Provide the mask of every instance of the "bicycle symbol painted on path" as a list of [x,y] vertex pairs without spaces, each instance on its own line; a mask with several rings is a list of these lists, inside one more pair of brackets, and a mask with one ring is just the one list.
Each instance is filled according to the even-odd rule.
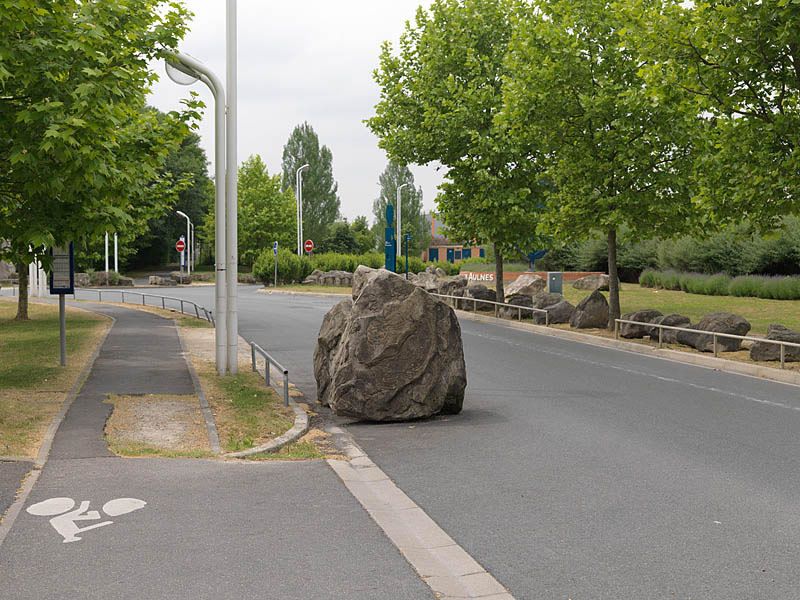
[[[114,521],[108,520],[83,527],[76,525],[80,521],[97,521],[103,519],[99,511],[89,510],[90,501],[83,501],[76,510],[73,498],[59,497],[49,499],[29,506],[25,511],[32,515],[53,517],[49,521],[53,527],[63,538],[63,544],[82,540],[77,534],[113,524]],[[142,500],[131,498],[119,498],[105,503],[101,510],[106,515],[113,517],[124,515],[143,508],[147,503]]]

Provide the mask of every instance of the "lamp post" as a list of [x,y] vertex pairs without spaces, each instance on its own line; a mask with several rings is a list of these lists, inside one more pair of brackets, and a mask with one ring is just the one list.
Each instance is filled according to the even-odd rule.
[[297,208],[297,252],[298,256],[302,256],[303,250],[303,207],[302,184],[302,174],[306,169],[310,168],[310,164],[305,164],[298,169],[296,173],[296,186]]
[[396,237],[398,241],[397,248],[397,255],[399,259],[402,255],[402,243],[399,242],[402,240],[402,212],[401,193],[402,189],[408,186],[410,184],[406,183],[397,187],[397,197],[396,201],[397,209],[397,228]]
[[187,274],[191,276],[191,259],[192,255],[191,244],[192,237],[191,236],[191,230],[192,226],[190,218],[187,214],[179,210],[175,212],[180,216],[186,219],[187,223],[186,240],[186,253]]
[[226,76],[227,98],[226,127],[226,158],[227,172],[226,183],[227,231],[226,237],[227,259],[227,364],[229,373],[234,374],[238,373],[238,311],[237,307],[238,279],[238,169],[237,147],[238,129],[237,100],[238,94],[237,75],[237,0],[227,0],[226,23]]
[[217,76],[200,62],[190,56],[178,53],[172,55],[167,62],[166,72],[172,80],[181,85],[190,85],[199,80],[208,85],[215,99],[215,264],[216,277],[215,282],[215,330],[216,364],[218,375],[225,375],[227,368],[227,325],[228,306],[226,262],[226,138],[225,134],[226,124],[226,108],[224,87]]
[[115,231],[114,236],[114,271],[119,274],[118,253],[118,235]]

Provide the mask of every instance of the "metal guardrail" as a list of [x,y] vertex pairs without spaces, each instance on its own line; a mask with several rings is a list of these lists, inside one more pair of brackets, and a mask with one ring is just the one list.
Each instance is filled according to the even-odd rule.
[[494,316],[498,317],[499,308],[508,308],[518,311],[518,320],[522,321],[522,311],[528,311],[532,314],[537,313],[545,315],[545,325],[549,327],[549,310],[515,305],[493,301],[483,300],[475,298],[434,293],[431,292],[430,295],[441,298],[450,299],[452,308],[458,308],[457,300],[467,304],[472,300],[473,307],[473,311],[477,312],[478,303],[492,305],[494,306]]
[[288,370],[275,360],[273,357],[257,344],[253,342],[249,342],[251,347],[251,354],[252,368],[253,372],[258,372],[257,363],[257,354],[261,355],[265,360],[265,382],[268,387],[271,387],[270,366],[275,366],[278,370],[282,372],[283,378],[283,390],[284,406],[289,406],[289,383]]
[[714,357],[719,357],[719,350],[717,340],[721,338],[772,344],[780,346],[780,358],[781,368],[785,370],[786,347],[800,348],[800,344],[796,343],[751,336],[740,336],[733,334],[728,334],[676,326],[672,326],[622,319],[615,319],[615,339],[619,339],[620,335],[620,324],[627,324],[653,328],[658,328],[658,348],[663,348],[663,330],[680,331],[696,334],[712,336],[713,348]]
[[[158,304],[147,304],[147,298],[152,298],[160,301],[162,310],[173,310],[177,311],[178,309],[167,306],[167,301],[174,302],[179,308],[181,314],[192,316],[192,312],[186,312],[185,306],[194,307],[194,316],[199,319],[204,319],[215,326],[213,312],[203,307],[198,305],[193,301],[177,298],[144,293],[127,290],[114,290],[112,289],[104,290],[89,288],[81,288],[80,292],[92,292],[97,293],[99,302],[103,302],[103,294],[120,294],[122,304],[126,303],[126,295],[132,295],[141,297],[141,306],[158,306]],[[75,294],[73,294],[73,299],[77,299]]]

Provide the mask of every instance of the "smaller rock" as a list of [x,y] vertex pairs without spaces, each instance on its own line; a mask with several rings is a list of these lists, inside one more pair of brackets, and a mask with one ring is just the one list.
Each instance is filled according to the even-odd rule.
[[[627,339],[642,339],[650,334],[651,328],[644,325],[636,325],[625,323],[620,323],[619,332],[620,336]],[[657,317],[664,317],[660,311],[647,309],[633,312],[622,315],[621,319],[645,323],[652,323]]]
[[181,273],[180,271],[170,272],[170,277],[175,283],[182,284],[188,284],[192,282],[192,277],[186,273]]
[[442,295],[457,296],[464,296],[468,283],[467,278],[461,275],[456,275],[458,276],[439,278],[437,293]]
[[319,277],[324,274],[321,270],[315,269],[306,277],[302,283],[306,285],[315,285],[319,283]]
[[[652,320],[651,323],[661,325],[673,327],[688,327],[691,323],[689,318],[683,315],[677,314],[669,314],[669,315],[658,317]],[[674,330],[664,329],[662,333],[662,342],[668,344],[677,344],[677,331]],[[652,340],[659,340],[659,328],[650,326],[648,334]]]
[[561,301],[553,305],[545,307],[547,311],[547,317],[542,313],[535,313],[533,318],[534,323],[543,325],[548,324],[552,325],[557,324],[570,323],[576,309],[572,304],[567,301],[562,299]]
[[604,328],[608,327],[609,311],[609,305],[604,295],[596,289],[592,294],[582,300],[575,308],[575,310],[570,320],[570,326],[577,329]]
[[430,293],[435,293],[438,291],[439,281],[438,277],[426,270],[427,271],[421,273],[410,279],[410,282]]
[[531,296],[523,294],[517,294],[506,298],[506,304],[509,304],[513,306],[522,307],[522,309],[516,308],[512,308],[504,306],[499,309],[498,314],[501,318],[514,319],[531,319],[532,317],[533,311],[524,309],[533,307],[533,299]]
[[[750,353],[750,359],[756,361],[780,361],[780,345],[760,341],[755,343],[751,346]],[[766,339],[800,344],[800,332],[796,332],[780,324],[771,324],[768,329],[768,333]],[[786,346],[784,358],[785,362],[800,362],[800,348]]]
[[124,276],[120,276],[119,278],[118,285],[120,286],[129,287],[133,287],[135,286],[135,282],[133,278],[128,277]]
[[545,292],[541,292],[533,297],[533,307],[542,309],[555,305],[565,300],[561,294]]
[[539,276],[531,273],[524,273],[506,287],[505,292],[506,296],[508,297],[520,294],[530,296],[534,296],[544,291],[547,286],[546,280]]
[[[713,332],[741,336],[745,336],[749,331],[751,327],[750,323],[738,315],[720,312],[704,316],[697,325],[687,327],[702,332]],[[714,336],[704,333],[697,333],[682,331],[677,331],[677,343],[693,347],[702,352],[714,352]],[[734,352],[741,350],[741,341],[737,339],[717,337],[717,350],[723,352]]]
[[149,285],[163,286],[170,286],[174,285],[173,279],[154,275],[149,277],[148,281]]
[[478,302],[466,300],[461,301],[463,310],[494,311],[494,305],[490,303],[496,301],[496,291],[488,288],[482,284],[471,284],[466,287],[464,298],[472,298]]
[[591,274],[593,275],[588,275],[573,282],[573,288],[580,290],[599,291],[609,291],[609,276],[605,274]]

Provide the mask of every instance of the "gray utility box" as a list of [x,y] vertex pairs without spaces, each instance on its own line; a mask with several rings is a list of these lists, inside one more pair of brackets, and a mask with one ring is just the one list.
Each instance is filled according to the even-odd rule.
[[548,272],[547,283],[547,289],[549,293],[559,294],[563,294],[563,272]]

